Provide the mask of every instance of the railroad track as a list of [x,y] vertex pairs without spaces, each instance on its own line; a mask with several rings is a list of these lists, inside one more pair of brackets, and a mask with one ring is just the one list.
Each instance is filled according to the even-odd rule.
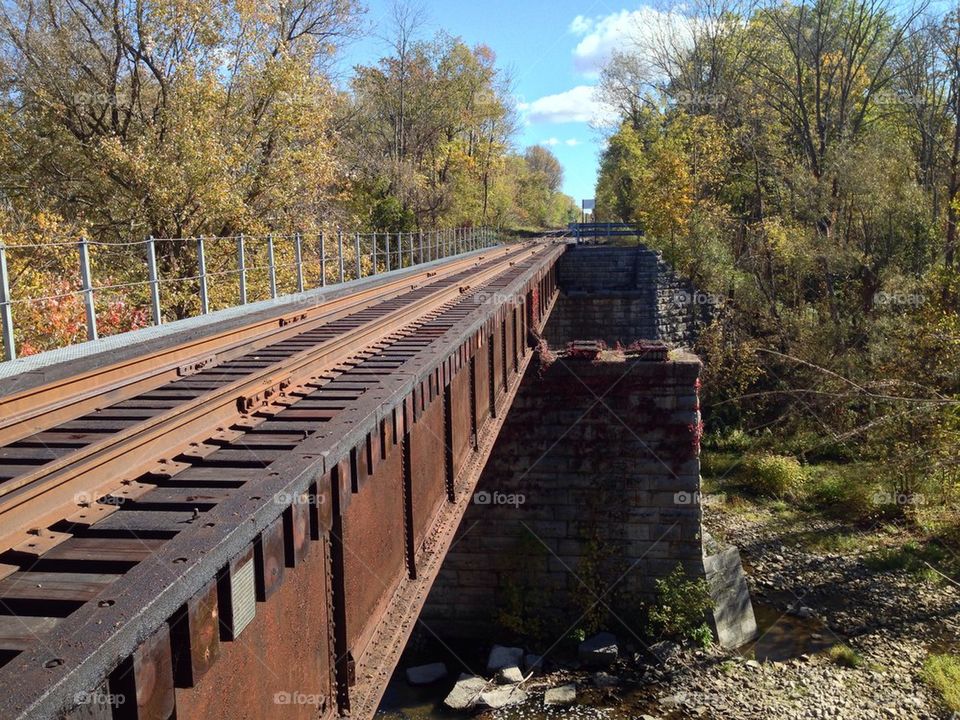
[[[7,442],[0,448],[0,583],[0,663],[7,663],[25,650],[36,647],[57,625],[180,532],[201,523],[204,514],[302,443],[426,347],[470,307],[457,309],[462,296],[497,278],[518,261],[548,247],[530,245],[487,252],[398,280],[332,303],[168,349],[51,387],[43,387],[0,400],[5,419],[0,430]],[[316,529],[300,524],[297,532],[316,535]]]
[[35,555],[60,542],[59,535],[43,531],[74,498],[84,504],[68,517],[75,522],[93,522],[115,511],[115,506],[95,503],[110,491],[119,489],[128,500],[143,489],[130,483],[130,478],[151,468],[152,464],[181,452],[197,454],[203,441],[226,442],[236,431],[228,430],[230,423],[246,421],[257,405],[280,393],[292,393],[294,385],[320,368],[329,367],[461,293],[466,278],[475,283],[492,276],[522,250],[502,250],[496,258],[492,253],[451,263],[440,270],[428,271],[315,308],[168,349],[105,370],[102,376],[93,373],[0,400],[6,435],[0,434],[0,550],[10,547]]

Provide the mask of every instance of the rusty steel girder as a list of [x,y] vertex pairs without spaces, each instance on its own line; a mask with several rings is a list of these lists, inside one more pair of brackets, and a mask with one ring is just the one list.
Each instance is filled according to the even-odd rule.
[[[154,468],[147,474],[156,487],[86,528],[97,537],[75,537],[55,549],[65,557],[77,557],[77,540],[102,544],[97,561],[107,574],[87,576],[61,588],[62,601],[82,602],[0,670],[0,709],[3,717],[33,719],[91,716],[103,707],[76,698],[107,697],[117,717],[162,718],[174,707],[179,718],[371,716],[443,558],[529,357],[528,332],[543,325],[556,294],[554,265],[563,248],[540,244],[506,256],[497,271],[454,287],[457,296],[327,373],[299,387],[295,395],[261,408],[255,422],[235,424],[218,442],[202,441],[193,453]],[[138,551],[134,541],[153,544]],[[106,548],[121,545],[125,554]]]

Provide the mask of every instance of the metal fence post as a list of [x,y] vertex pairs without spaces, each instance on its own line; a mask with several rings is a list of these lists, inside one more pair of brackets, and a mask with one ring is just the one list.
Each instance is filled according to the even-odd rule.
[[373,273],[375,276],[378,272],[377,253],[377,234],[375,231],[372,235],[372,257]]
[[276,274],[275,269],[275,263],[274,240],[272,235],[268,235],[267,239],[268,259],[269,277],[270,295],[273,300],[277,297]]
[[239,297],[239,304],[244,306],[247,302],[246,270],[245,257],[245,246],[243,233],[240,233],[237,241],[238,263]]
[[409,236],[410,246],[410,265],[411,267],[415,265],[414,254],[414,236],[412,231]]
[[326,287],[326,261],[325,250],[324,231],[321,229],[319,236],[320,262],[320,287]]
[[345,278],[344,254],[343,252],[344,248],[343,243],[343,233],[341,228],[338,228],[338,252],[339,274],[339,282],[342,284]]
[[386,271],[389,272],[391,271],[391,236],[389,232],[385,233],[386,247]]
[[424,264],[424,237],[422,228],[420,228],[418,232],[419,236],[419,264]]
[[16,360],[16,347],[15,343],[11,301],[9,285],[9,279],[6,258],[6,248],[0,241],[0,325],[2,325],[2,336],[4,347],[4,360]]
[[205,249],[203,236],[197,237],[198,263],[200,287],[201,312],[206,315],[209,311],[208,290],[205,256]]
[[162,324],[162,312],[160,302],[160,296],[159,277],[156,260],[155,241],[154,236],[149,236],[147,243],[147,257],[149,278],[151,295],[151,303],[154,325],[158,326]]
[[304,283],[304,277],[302,257],[302,237],[298,231],[294,237],[294,244],[297,281],[297,293],[303,293],[305,288]]
[[360,279],[362,275],[360,235],[358,231],[355,235],[355,250],[356,278]]
[[94,302],[94,292],[89,257],[89,246],[87,238],[81,238],[79,247],[81,276],[86,313],[87,325],[87,334],[89,340],[98,340],[98,335],[96,321],[96,312]]

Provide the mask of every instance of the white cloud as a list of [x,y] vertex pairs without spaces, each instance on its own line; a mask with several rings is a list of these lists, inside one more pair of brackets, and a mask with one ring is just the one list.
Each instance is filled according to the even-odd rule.
[[575,138],[565,139],[567,140],[561,140],[555,137],[550,137],[542,142],[541,144],[551,147],[555,147],[560,145],[564,145],[570,147],[575,147],[581,145],[581,141]]
[[544,141],[543,144],[550,147],[554,147],[560,144],[560,140],[554,137],[551,137]]
[[577,71],[590,76],[595,76],[610,58],[614,50],[643,50],[655,46],[658,37],[669,36],[671,42],[681,41],[690,34],[689,19],[678,11],[663,12],[648,6],[642,6],[634,11],[625,10],[593,18],[578,16],[570,23],[569,32],[581,38],[574,51],[574,64]]
[[565,144],[570,147],[575,147],[581,144],[579,140],[575,138],[572,138],[565,141]]
[[577,16],[571,23],[569,30],[573,33],[579,35],[585,35],[593,29],[594,23],[592,19],[582,16]]
[[528,103],[519,103],[518,107],[525,115],[528,122],[534,124],[563,123],[586,123],[605,124],[614,117],[611,108],[599,102],[595,96],[595,87],[586,85],[581,85],[564,92],[543,97]]

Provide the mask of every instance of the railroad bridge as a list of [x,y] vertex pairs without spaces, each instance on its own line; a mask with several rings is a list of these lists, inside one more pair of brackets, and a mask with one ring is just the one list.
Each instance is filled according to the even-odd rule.
[[[640,595],[679,562],[695,573],[704,573],[700,536],[698,360],[649,340],[688,344],[698,322],[694,306],[678,301],[690,289],[648,250],[580,247],[547,240],[483,249],[349,283],[0,364],[0,717],[35,720],[59,718],[371,718],[420,612],[439,627],[467,627],[497,602],[496,591],[517,568],[498,561],[511,552],[517,507],[503,507],[496,498],[525,495],[520,518],[551,555],[526,575],[541,587],[570,591],[564,570],[583,556],[587,533],[613,544],[634,574],[625,589]],[[622,350],[603,351],[597,338]]]

